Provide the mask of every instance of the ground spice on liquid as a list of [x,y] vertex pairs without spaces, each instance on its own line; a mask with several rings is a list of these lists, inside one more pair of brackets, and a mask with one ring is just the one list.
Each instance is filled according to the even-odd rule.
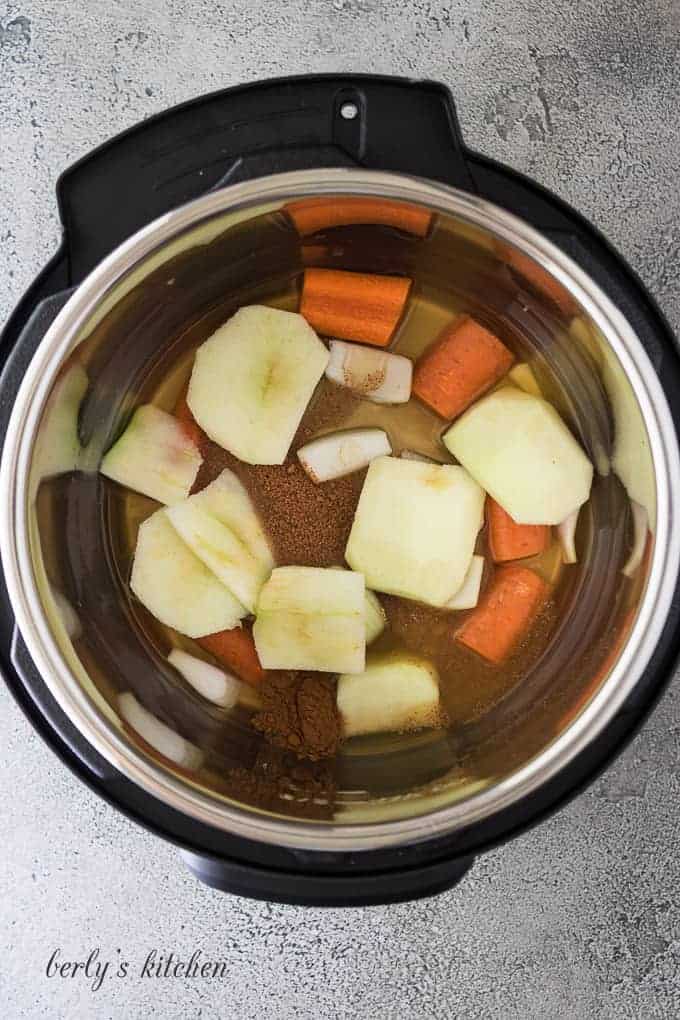
[[226,777],[225,792],[237,801],[265,810],[277,812],[304,819],[323,820],[331,819],[334,813],[337,785],[332,761],[315,762],[303,761],[292,754],[266,744],[260,749],[252,766],[231,769]]
[[336,704],[336,681],[330,677],[311,672],[288,671],[274,673],[267,676],[261,687],[262,710],[255,715],[252,723],[265,737],[273,745],[292,752],[299,757],[315,760],[335,756],[340,742],[340,726]]
[[251,488],[251,494],[271,537],[278,564],[327,567],[343,565],[345,549],[351,528],[354,514],[365,475],[364,471],[319,485],[313,483],[298,463],[291,461],[283,467],[254,469],[253,476],[255,484]]
[[311,480],[299,463],[295,451],[316,436],[340,427],[357,400],[346,390],[328,384],[316,398],[309,409],[291,446],[291,452],[283,465],[263,466],[246,465],[205,437],[201,445],[204,461],[192,490],[198,492],[211,482],[226,468],[233,470],[246,487],[271,540],[277,564],[326,567],[342,565],[355,511],[366,474],[366,469],[320,485]]

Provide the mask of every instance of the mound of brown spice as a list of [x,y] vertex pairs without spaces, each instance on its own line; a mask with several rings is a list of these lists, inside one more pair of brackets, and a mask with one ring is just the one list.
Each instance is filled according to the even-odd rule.
[[272,745],[292,752],[299,757],[314,760],[335,756],[340,742],[341,732],[336,703],[336,680],[322,674],[309,672],[287,671],[274,673],[267,677],[261,688],[262,708],[254,717],[253,724]]

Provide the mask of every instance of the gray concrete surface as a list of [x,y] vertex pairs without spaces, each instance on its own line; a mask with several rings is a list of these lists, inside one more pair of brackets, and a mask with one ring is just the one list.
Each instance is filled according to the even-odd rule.
[[[75,781],[40,742],[5,692],[0,689],[0,1010],[7,1019],[72,1018],[131,1020],[142,1017],[307,1020],[322,1018],[554,1018],[673,1018],[680,1015],[679,795],[680,775],[680,710],[675,683],[648,726],[618,763],[586,793],[542,828],[481,860],[461,888],[427,903],[346,912],[293,909],[223,897],[196,885],[168,848],[125,821]],[[440,78],[453,88],[468,143],[537,177],[580,208],[614,239],[659,299],[675,328],[680,328],[680,78],[680,8],[675,0],[579,0],[479,0],[470,4],[432,0],[293,0],[287,3],[183,0],[1,0],[0,5],[0,320],[54,248],[59,232],[52,185],[58,172],[101,140],[156,111],[207,90],[273,74],[350,69]],[[145,955],[153,948],[187,957],[195,949],[227,963],[227,976],[219,981],[138,978]],[[59,946],[65,959],[83,959],[97,947],[102,959],[131,961],[131,977],[106,979],[97,992],[83,979],[46,978],[47,958]]]

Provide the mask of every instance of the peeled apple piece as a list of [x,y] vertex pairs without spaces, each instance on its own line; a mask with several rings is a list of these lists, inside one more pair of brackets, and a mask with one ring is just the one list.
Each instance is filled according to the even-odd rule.
[[225,469],[212,483],[195,495],[173,508],[169,515],[174,527],[192,550],[250,612],[254,612],[260,589],[271,573],[274,565],[273,553],[257,512],[246,488],[232,471]]
[[202,462],[202,456],[181,425],[172,415],[149,404],[137,408],[125,431],[103,458],[100,469],[102,474],[123,485],[167,505],[181,501],[188,496]]
[[330,359],[325,372],[327,378],[336,384],[350,389],[358,395],[377,403],[399,404],[408,402],[411,392],[413,365],[409,358],[385,352],[375,348],[333,340],[330,344]]
[[226,527],[230,528],[269,574],[274,565],[274,559],[270,543],[262,526],[259,515],[245,487],[232,471],[225,469],[212,483],[191,498],[204,510]]
[[241,308],[205,342],[197,350],[187,396],[187,403],[196,421],[211,439],[243,461],[250,464],[282,464],[312,394],[328,363],[329,353],[302,315],[263,306],[252,305]]
[[[384,631],[387,625],[387,616],[380,601],[374,592],[366,587],[364,602],[364,616],[366,628],[366,644],[369,645]],[[344,570],[348,568],[343,566],[329,568],[332,569]]]
[[187,546],[170,522],[166,510],[162,509],[143,522],[139,529],[130,584],[132,590],[142,604],[162,623],[189,637],[196,638],[236,627],[248,611]]
[[312,441],[299,449],[297,455],[305,471],[315,483],[322,483],[352,473],[365,467],[377,457],[391,454],[391,446],[385,431],[377,428],[357,428],[329,434]]
[[368,646],[382,634],[387,625],[387,618],[384,610],[379,600],[374,592],[366,588],[364,606],[365,610],[366,640]]
[[475,608],[478,602],[484,566],[484,556],[474,555],[472,559],[461,588],[457,592],[446,604],[446,608],[452,610],[465,610]]
[[75,470],[78,466],[82,450],[78,430],[80,406],[88,388],[89,380],[86,372],[81,364],[74,362],[58,378],[46,403],[33,457],[34,469],[39,479],[51,477]]
[[234,707],[238,703],[241,686],[240,680],[210,664],[179,649],[173,649],[168,657],[168,661],[201,696],[222,708],[228,709]]
[[195,556],[209,569],[249,612],[253,613],[259,592],[266,578],[257,562],[230,529],[225,527],[192,500],[188,499],[167,509],[168,518],[178,534]]
[[543,399],[511,387],[506,387],[480,400],[461,417],[443,436],[444,444],[477,481],[517,523],[553,525],[560,523],[588,499],[593,475],[592,465],[553,407]]
[[364,672],[357,675],[342,674],[338,680],[337,703],[344,735],[348,737],[379,732],[403,732],[441,725],[443,716],[441,709],[437,670],[429,662],[404,652],[396,652],[389,655],[377,657],[368,663]]
[[361,672],[365,664],[366,631],[364,578],[359,574],[339,569],[289,566],[275,569],[261,591],[253,631],[253,637],[260,662],[265,669],[300,669],[327,672]]
[[648,518],[648,526],[654,533],[656,516],[656,492],[655,469],[644,419],[630,381],[613,350],[602,340],[603,365],[602,370],[602,382],[609,398],[614,422],[614,444],[610,467],[623,483],[630,500],[645,508]]
[[435,465],[388,457],[381,457],[371,463],[363,486],[344,556],[352,568],[364,575],[368,586],[372,589],[402,596],[437,606],[444,606],[461,587],[471,561],[477,536],[483,517],[484,493],[463,467],[449,465]]
[[164,757],[178,765],[191,769],[199,768],[203,760],[203,755],[199,748],[184,738],[141,705],[133,693],[126,692],[118,696],[118,706],[120,714],[126,723],[148,744]]

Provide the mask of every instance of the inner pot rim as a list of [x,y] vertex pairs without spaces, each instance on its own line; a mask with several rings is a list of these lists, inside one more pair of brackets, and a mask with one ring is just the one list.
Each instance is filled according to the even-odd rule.
[[[208,194],[162,216],[131,237],[100,263],[76,290],[45,335],[26,372],[13,409],[0,468],[0,552],[12,608],[28,650],[55,700],[86,739],[111,765],[160,801],[203,823],[244,838],[285,847],[327,851],[372,849],[414,842],[457,831],[498,812],[531,793],[568,765],[609,723],[637,683],[651,657],[669,611],[680,564],[680,529],[673,528],[671,479],[680,479],[678,441],[667,401],[648,356],[629,323],[597,285],[567,255],[522,220],[486,200],[446,186],[396,174],[352,169],[328,169],[296,172],[264,177]],[[37,588],[29,545],[29,476],[35,436],[46,400],[58,369],[93,313],[128,272],[186,230],[224,211],[236,212],[255,204],[341,192],[414,202],[473,223],[517,247],[557,279],[586,311],[614,350],[635,392],[648,433],[655,474],[657,507],[656,538],[646,591],[627,641],[607,680],[571,724],[533,759],[509,775],[464,799],[425,814],[399,820],[360,824],[308,823],[259,814],[212,798],[185,783],[136,749],[95,705],[69,667],[50,628]]]

